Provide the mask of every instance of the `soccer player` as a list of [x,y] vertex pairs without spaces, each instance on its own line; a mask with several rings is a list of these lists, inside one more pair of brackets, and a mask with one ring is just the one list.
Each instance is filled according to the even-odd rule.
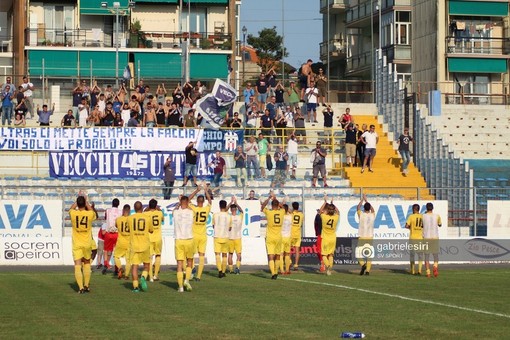
[[431,277],[429,260],[431,252],[433,255],[434,262],[433,267],[433,273],[434,277],[438,277],[438,264],[439,242],[439,230],[438,228],[442,226],[441,217],[437,214],[433,212],[434,207],[432,203],[426,203],[426,212],[423,216],[423,237],[425,241],[424,243],[428,244],[428,248],[425,254],[425,265],[427,277]]
[[101,228],[98,232],[98,240],[97,245],[93,237],[92,238],[92,260],[96,259],[97,257],[96,265],[97,263],[96,269],[100,269],[103,267],[104,259],[104,239],[102,231],[102,229]]
[[90,291],[91,265],[91,257],[92,249],[91,245],[92,233],[92,223],[97,217],[97,212],[86,200],[85,196],[78,196],[75,203],[69,208],[69,213],[72,225],[72,248],[74,264],[75,277],[79,290],[79,295]]
[[[118,236],[117,243],[115,249],[114,256],[114,260],[115,264],[118,269],[118,279],[120,279],[124,276],[125,280],[129,278],[130,270],[130,232],[128,224],[129,215],[130,215],[131,208],[129,204],[125,204],[122,211],[122,215],[116,219],[116,227],[118,231]],[[121,258],[124,258],[126,262],[125,269],[126,270],[122,270]]]
[[[358,242],[358,246],[362,246],[366,244],[372,245],[373,241],[374,228],[375,216],[375,212],[373,206],[368,202],[365,193],[362,197],[357,207],[357,212],[359,219],[358,235],[359,237]],[[369,275],[371,268],[372,261],[364,258],[358,259],[361,268],[360,275]],[[363,205],[363,211],[360,209]]]
[[292,215],[287,204],[283,204],[282,206],[285,212],[285,214],[283,218],[283,222],[281,231],[282,235],[282,244],[280,266],[280,271],[282,275],[290,275],[290,270],[291,262],[290,258],[291,242],[292,219]]
[[334,254],[336,243],[336,231],[339,218],[339,212],[335,205],[334,205],[332,200],[328,205],[326,198],[320,210],[320,212],[322,223],[322,231],[321,235],[322,241],[321,254],[322,252],[323,261],[326,267],[326,273],[328,276],[331,275],[331,271],[334,261]]
[[133,286],[133,292],[139,292],[138,269],[138,265],[142,263],[144,267],[140,279],[140,286],[143,291],[147,291],[147,285],[146,281],[148,274],[150,263],[150,238],[149,234],[153,232],[152,224],[149,216],[143,213],[143,204],[138,200],[134,205],[135,213],[128,218],[128,227],[131,235],[130,239],[132,250],[131,258]]
[[145,212],[149,217],[150,222],[153,228],[153,232],[150,236],[150,249],[151,263],[154,258],[154,271],[152,265],[149,266],[149,272],[150,282],[159,281],[158,275],[160,270],[161,264],[162,240],[162,226],[164,219],[163,212],[159,209],[157,200],[153,199],[149,200],[149,205]]
[[321,251],[322,251],[322,236],[321,238],[322,230],[322,221],[320,213],[320,209],[317,209],[317,212],[314,221],[314,226],[316,238],[316,241],[315,246],[317,250],[317,256],[319,260],[320,272],[325,272],[326,270]]
[[[229,248],[228,263],[230,272],[236,274],[240,274],[240,268],[242,256],[242,239],[243,217],[243,210],[237,203],[236,197],[232,197],[232,200],[230,206],[231,218],[229,232]],[[234,270],[233,266],[233,257],[234,251],[236,254],[236,266]]]
[[[271,279],[276,280],[278,276],[278,272],[282,242],[282,236],[281,231],[285,212],[283,208],[281,208],[280,204],[273,193],[271,192],[270,196],[262,203],[261,210],[266,216],[267,221],[266,234],[266,247],[267,251],[269,268],[272,276]],[[271,199],[271,210],[266,207]]]
[[222,278],[226,276],[225,272],[227,267],[227,258],[229,250],[229,233],[231,230],[231,218],[228,212],[227,202],[224,200],[219,201],[220,212],[213,214],[214,242],[214,249],[216,260],[216,264],[218,271],[218,277]]
[[[104,276],[110,267],[110,263],[111,257],[117,241],[118,235],[118,231],[116,227],[116,219],[122,215],[122,211],[118,208],[120,203],[118,198],[114,198],[112,201],[112,207],[105,210],[105,222],[102,226],[101,231],[104,241],[104,250],[105,254],[104,265],[104,269],[101,271]],[[118,274],[118,268],[115,268],[115,274]]]
[[[198,253],[199,257],[199,263],[197,272],[195,278],[196,281],[200,281],[203,271],[205,263],[205,254],[207,243],[207,235],[206,224],[210,213],[212,200],[209,188],[202,185],[196,188],[194,192],[188,198],[189,202],[202,188],[204,190],[205,196],[200,194],[197,198],[197,204],[195,205],[189,203],[188,206],[194,211],[193,227],[194,253]],[[205,197],[207,197],[208,205],[204,207]]]
[[294,271],[297,271],[299,266],[300,252],[301,237],[302,227],[304,219],[304,215],[299,209],[299,202],[293,202],[292,205],[293,210],[292,213],[291,246],[294,250],[295,258],[293,268]]
[[[423,216],[419,213],[420,207],[418,204],[413,204],[412,209],[412,214],[408,218],[406,222],[405,228],[410,229],[410,246],[413,246],[421,242],[423,238]],[[420,252],[418,252],[418,270],[416,273],[415,262],[415,255],[416,251],[412,248],[410,251],[410,273],[413,275],[417,274],[421,276],[422,268],[422,260],[423,254]]]
[[[189,198],[186,196],[181,196],[179,200],[179,206],[172,211],[174,224],[175,240],[175,256],[177,263],[177,272],[178,292],[180,293],[184,292],[184,287],[189,291],[193,290],[189,282],[191,275],[193,262],[194,248],[193,231],[192,227],[194,218],[194,212],[189,206]],[[184,261],[186,261],[186,267],[185,272],[186,276],[186,280],[184,280],[184,272],[183,274]]]

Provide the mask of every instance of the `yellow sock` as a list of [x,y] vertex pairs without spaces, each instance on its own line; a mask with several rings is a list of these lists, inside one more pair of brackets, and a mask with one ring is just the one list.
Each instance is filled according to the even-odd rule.
[[418,264],[418,273],[422,274],[421,273],[422,271],[423,261],[419,261]]
[[275,260],[275,274],[278,274],[278,270],[280,269],[281,260],[280,259],[276,259],[278,260]]
[[233,265],[230,265],[229,263],[228,267],[230,272],[234,271],[233,270]]
[[273,260],[269,260],[269,265],[270,271],[272,275],[275,275],[275,261]]
[[90,283],[91,275],[91,264],[89,263],[83,265],[83,272],[84,282],[84,286],[89,287]]
[[282,274],[284,271],[284,257],[282,253],[280,256],[281,261],[280,259],[279,264],[279,269]]
[[286,255],[285,258],[285,272],[290,272],[291,263],[290,256],[291,255]]
[[75,265],[74,268],[75,274],[75,278],[77,283],[80,290],[83,289],[83,275],[81,265]]
[[241,263],[240,259],[239,261],[238,259],[236,262],[236,266],[239,270],[240,269]]
[[366,264],[365,260],[359,259],[361,260],[358,260],[360,266],[362,266]]
[[184,275],[182,271],[178,272],[177,273],[177,280],[179,288],[183,288]]
[[198,278],[200,279],[204,268],[205,262],[205,255],[200,255],[199,258],[199,264],[198,268],[197,277]]
[[141,276],[145,278],[146,280],[148,276],[148,272],[145,270],[143,270]]
[[152,256],[151,259],[149,263],[149,268],[148,275],[149,277],[153,277],[153,269],[152,260]]
[[323,262],[326,267],[329,267],[329,260],[326,255],[323,255],[322,258]]
[[216,262],[217,270],[220,271],[221,271],[221,256],[220,254],[216,254],[215,259],[216,257]]
[[224,274],[226,272],[227,264],[227,257],[222,257],[221,268],[221,270]]
[[127,277],[129,277],[131,270],[131,266],[128,256],[126,259],[125,272],[126,270],[125,275]]
[[367,262],[366,272],[370,272],[372,264],[372,260],[371,262],[370,260],[368,261]]
[[438,268],[438,261],[434,261],[433,267]]
[[415,262],[413,261],[411,262],[410,263],[410,270],[411,274],[415,274]]
[[190,267],[186,267],[185,272],[186,276],[185,277],[186,280],[189,280],[191,277],[192,268]]
[[114,257],[114,262],[116,267],[120,270],[122,268],[122,264],[121,263],[120,258],[116,257]]
[[138,280],[134,280],[133,283],[133,288],[136,289],[139,287]]
[[154,271],[154,275],[156,278],[159,274],[161,265],[161,256],[156,256],[155,260]]

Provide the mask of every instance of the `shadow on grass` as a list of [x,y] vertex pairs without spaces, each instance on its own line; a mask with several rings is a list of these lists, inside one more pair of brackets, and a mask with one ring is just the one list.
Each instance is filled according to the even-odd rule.
[[174,290],[177,290],[178,288],[178,283],[174,281],[160,281],[160,284],[170,288]]
[[78,284],[75,282],[71,282],[67,284],[70,286],[69,287],[76,292],[80,291],[79,290]]
[[406,270],[408,269],[390,269],[388,270],[390,273],[399,274],[410,275],[410,273]]

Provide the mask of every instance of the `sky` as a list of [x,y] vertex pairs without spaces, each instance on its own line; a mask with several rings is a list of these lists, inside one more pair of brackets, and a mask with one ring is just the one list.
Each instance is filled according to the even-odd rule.
[[[289,55],[285,61],[298,69],[308,59],[312,59],[314,62],[319,61],[319,45],[322,40],[322,15],[319,11],[320,7],[320,0],[243,0],[241,7],[241,16],[240,27],[246,26],[247,30],[247,34],[258,35],[258,32],[264,28],[271,28],[275,25],[278,34],[282,35],[282,27],[284,28],[284,43]],[[282,26],[282,5],[284,9]]]

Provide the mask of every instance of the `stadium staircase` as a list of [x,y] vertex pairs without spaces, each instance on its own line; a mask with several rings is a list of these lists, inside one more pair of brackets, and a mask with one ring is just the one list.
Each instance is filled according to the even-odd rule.
[[346,178],[351,182],[352,187],[363,187],[366,194],[379,195],[393,195],[397,194],[406,198],[416,198],[416,188],[422,188],[419,195],[420,199],[434,199],[427,188],[427,184],[421,174],[412,162],[409,164],[407,176],[403,176],[401,172],[401,160],[400,156],[393,146],[393,142],[383,130],[383,125],[379,123],[377,116],[363,115],[357,115],[355,121],[358,125],[367,124],[367,126],[374,125],[379,136],[379,142],[377,146],[377,153],[374,159],[373,170],[373,174],[366,169],[364,173],[361,172],[359,167],[345,167]]

